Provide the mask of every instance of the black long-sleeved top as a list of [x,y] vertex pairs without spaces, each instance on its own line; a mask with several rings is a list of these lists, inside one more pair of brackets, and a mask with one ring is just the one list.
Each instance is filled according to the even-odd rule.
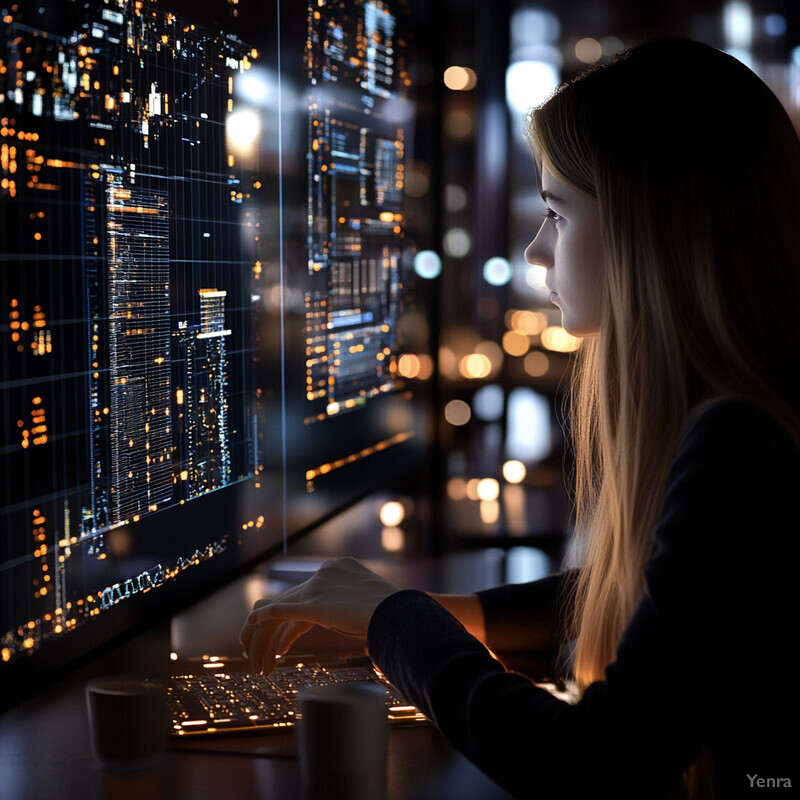
[[[800,546],[800,454],[779,425],[769,415],[741,403],[724,403],[707,410],[691,427],[671,468],[652,555],[646,563],[644,588],[603,680],[589,686],[577,704],[564,703],[519,674],[509,672],[436,601],[421,592],[406,589],[390,596],[375,610],[367,633],[370,656],[389,679],[430,717],[453,744],[507,790],[522,798],[589,796],[657,798],[679,783],[681,774],[703,750],[711,751],[722,797],[759,796],[757,779],[772,780],[761,787],[800,786],[798,721],[800,709],[794,653],[798,626],[797,575]],[[489,645],[498,651],[551,648],[560,576],[526,585],[503,587],[482,594]]]

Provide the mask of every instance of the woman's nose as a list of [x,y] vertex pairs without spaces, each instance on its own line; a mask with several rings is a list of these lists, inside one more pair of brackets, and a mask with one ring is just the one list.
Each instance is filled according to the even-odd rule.
[[552,252],[546,241],[547,237],[546,232],[546,224],[543,224],[538,233],[525,250],[524,255],[526,262],[532,265],[539,265],[548,268],[552,266]]

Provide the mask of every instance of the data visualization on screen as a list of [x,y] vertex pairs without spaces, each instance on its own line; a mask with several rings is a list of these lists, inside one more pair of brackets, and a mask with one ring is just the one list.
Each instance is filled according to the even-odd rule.
[[[308,288],[306,292],[306,383],[309,408],[306,421],[310,423],[366,405],[372,397],[397,389],[397,326],[403,302],[400,260],[404,250],[405,222],[403,207],[406,126],[411,111],[407,98],[410,83],[403,42],[388,3],[366,1],[357,14],[341,15],[339,5],[310,5],[308,23]],[[308,470],[309,483],[339,465],[373,453],[370,447]],[[414,434],[409,428],[373,445],[388,448]]]
[[41,664],[60,642],[82,641],[75,652],[134,623],[144,608],[152,611],[170,599],[195,596],[373,487],[418,464],[425,439],[417,389],[397,373],[409,310],[419,315],[419,294],[409,281],[411,241],[404,186],[416,115],[408,59],[413,16],[405,2],[371,1],[284,3],[116,0],[40,1],[0,7],[0,231],[1,371],[0,470],[0,665]]

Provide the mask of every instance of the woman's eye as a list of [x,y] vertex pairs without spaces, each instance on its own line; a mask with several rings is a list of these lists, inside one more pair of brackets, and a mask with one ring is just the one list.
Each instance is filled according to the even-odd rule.
[[544,216],[548,219],[552,220],[553,222],[557,222],[562,218],[558,214],[551,209],[547,207]]

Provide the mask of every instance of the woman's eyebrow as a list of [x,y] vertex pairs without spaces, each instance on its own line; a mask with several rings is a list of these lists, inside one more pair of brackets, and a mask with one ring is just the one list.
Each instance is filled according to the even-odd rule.
[[541,196],[544,202],[547,203],[553,202],[557,204],[566,205],[567,203],[566,201],[551,192],[547,190],[541,190]]

